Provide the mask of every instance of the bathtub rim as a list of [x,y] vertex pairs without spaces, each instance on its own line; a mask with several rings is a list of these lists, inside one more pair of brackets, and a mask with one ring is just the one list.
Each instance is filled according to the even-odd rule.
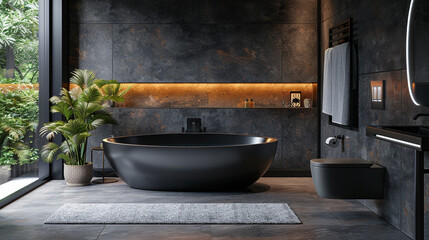
[[[278,139],[276,138],[263,136],[249,135],[244,134],[224,133],[199,132],[191,132],[187,133],[179,132],[177,133],[161,133],[141,134],[121,136],[105,138],[102,141],[103,145],[105,142],[109,144],[113,144],[127,146],[149,147],[152,148],[163,148],[186,149],[197,149],[195,148],[201,149],[208,148],[206,149],[215,148],[221,148],[238,147],[242,147],[262,145],[278,143]],[[129,137],[148,136],[152,136],[157,135],[155,136],[166,135],[198,135],[202,135],[206,134],[217,135],[227,135],[234,136],[253,137],[257,137],[267,139],[272,139],[272,141],[262,143],[250,144],[225,145],[205,146],[176,146],[154,145],[137,144],[125,143],[121,143],[109,141],[107,140],[111,139]]]

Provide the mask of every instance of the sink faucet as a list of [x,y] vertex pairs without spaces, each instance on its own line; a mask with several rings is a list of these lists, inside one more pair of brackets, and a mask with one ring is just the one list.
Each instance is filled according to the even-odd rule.
[[[206,127],[202,128],[201,127],[201,119],[199,118],[187,118],[187,125],[186,132],[206,132]],[[185,132],[185,130],[182,126],[182,132]]]
[[413,120],[418,120],[416,119],[422,116],[429,116],[429,113],[420,113],[416,114],[413,118]]

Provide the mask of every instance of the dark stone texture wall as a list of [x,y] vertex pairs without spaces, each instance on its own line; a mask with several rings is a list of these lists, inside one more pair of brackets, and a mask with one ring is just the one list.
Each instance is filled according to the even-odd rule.
[[[274,0],[270,1],[256,0],[79,0],[70,2],[70,70],[76,68],[93,69],[99,78],[116,79],[122,82],[215,82],[219,83],[228,82],[248,83],[253,82],[318,82],[317,0]],[[309,160],[316,157],[318,153],[318,109],[191,109],[171,109],[115,108],[111,111],[119,121],[119,125],[100,128],[91,139],[89,147],[97,146],[103,138],[111,136],[165,132],[180,132],[185,125],[186,118],[199,117],[208,131],[262,135],[278,138],[280,143],[271,169],[290,169],[309,170]],[[96,154],[96,167],[100,166],[100,155]]]
[[[360,200],[363,204],[409,236],[414,236],[414,219],[413,176],[414,152],[408,148],[366,137],[365,132],[366,125],[429,125],[429,118],[422,118],[417,121],[412,120],[413,115],[420,112],[428,112],[429,108],[425,108],[414,106],[408,93],[405,66],[405,42],[407,13],[410,0],[321,0],[321,37],[322,45],[321,54],[328,46],[328,29],[352,16],[354,24],[353,31],[354,43],[358,53],[359,93],[359,126],[358,131],[351,131],[329,125],[327,115],[321,114],[321,157],[343,157],[362,158],[380,164],[386,168],[387,173],[384,200]],[[376,81],[385,79],[386,93],[386,110],[371,110],[370,103],[370,81]],[[341,148],[332,149],[322,143],[328,137],[340,134],[347,136],[345,153],[341,153]],[[425,215],[426,227],[429,221],[429,188],[428,177],[426,177],[426,192]],[[426,228],[426,239],[429,239],[429,227]],[[323,67],[323,58],[321,64]]]

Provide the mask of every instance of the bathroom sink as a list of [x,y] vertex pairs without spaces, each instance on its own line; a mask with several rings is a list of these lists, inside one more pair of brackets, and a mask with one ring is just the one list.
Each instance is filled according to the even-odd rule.
[[372,137],[382,140],[395,143],[412,148],[416,150],[423,151],[429,150],[429,127],[421,126],[366,126],[366,135]]

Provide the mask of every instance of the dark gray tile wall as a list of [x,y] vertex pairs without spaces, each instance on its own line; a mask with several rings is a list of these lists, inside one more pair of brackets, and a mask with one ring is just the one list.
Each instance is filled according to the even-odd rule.
[[[270,1],[254,0],[246,1],[236,0],[78,0],[71,1],[70,12],[70,70],[76,68],[93,69],[99,78],[116,79],[122,82],[271,82],[318,82],[317,71],[317,0],[274,0]],[[111,136],[164,132],[180,132],[187,118],[194,117],[201,118],[208,131],[262,135],[278,138],[280,143],[271,169],[294,169],[309,170],[309,159],[317,157],[318,145],[317,108],[304,110],[278,109],[161,109],[117,108],[112,110],[114,115],[119,121],[119,125],[99,129],[91,139],[89,147],[98,146],[103,138]],[[101,167],[101,154],[95,153],[95,167]]]
[[199,27],[195,24],[113,24],[113,78],[125,82],[196,82],[198,75],[198,35]]
[[[425,108],[414,106],[410,99],[407,87],[405,67],[405,44],[406,22],[409,0],[363,0],[357,1],[321,0],[321,13],[322,19],[321,26],[322,56],[324,51],[328,46],[328,29],[352,16],[354,24],[353,35],[358,54],[359,90],[359,131],[351,131],[329,125],[327,118],[323,113],[321,119],[321,157],[342,157],[363,158],[379,164],[386,168],[385,195],[383,200],[360,200],[363,204],[409,236],[414,236],[413,164],[414,152],[407,148],[366,137],[365,132],[365,125],[429,125],[429,118],[422,118],[417,121],[411,120],[414,114],[420,112],[428,112],[429,108]],[[370,110],[370,82],[378,80],[386,80],[386,110]],[[347,136],[345,153],[342,153],[340,148],[333,149],[323,144],[325,138],[339,134]],[[426,178],[426,211],[425,218],[427,226],[429,218],[429,190],[428,178]],[[426,227],[426,239],[429,239],[429,231]]]
[[[282,82],[281,73],[282,62],[281,39],[282,35],[281,30],[281,25],[277,24],[211,24],[211,25],[201,25],[200,46],[200,76],[201,82]],[[300,81],[300,79],[295,79],[295,81]]]
[[97,24],[70,24],[70,44],[69,53],[70,71],[83,66],[88,69],[91,69],[97,73],[97,77],[107,79],[112,79],[112,63],[113,59],[112,54],[112,25],[105,24],[101,25]]
[[[318,77],[317,74],[317,61],[315,57],[317,54],[317,48],[311,48],[307,46],[316,46],[318,41],[317,34],[317,26],[313,24],[288,24],[282,26],[282,78],[284,82],[295,82],[299,79],[300,82],[317,82]],[[303,57],[305,56],[313,56],[311,57]]]
[[201,10],[200,21],[206,23],[226,23],[230,22],[243,23],[316,23],[317,19],[316,8],[317,0],[285,0],[281,1],[277,0],[272,1],[254,0],[247,0],[244,4],[242,0],[205,0],[201,2]]

